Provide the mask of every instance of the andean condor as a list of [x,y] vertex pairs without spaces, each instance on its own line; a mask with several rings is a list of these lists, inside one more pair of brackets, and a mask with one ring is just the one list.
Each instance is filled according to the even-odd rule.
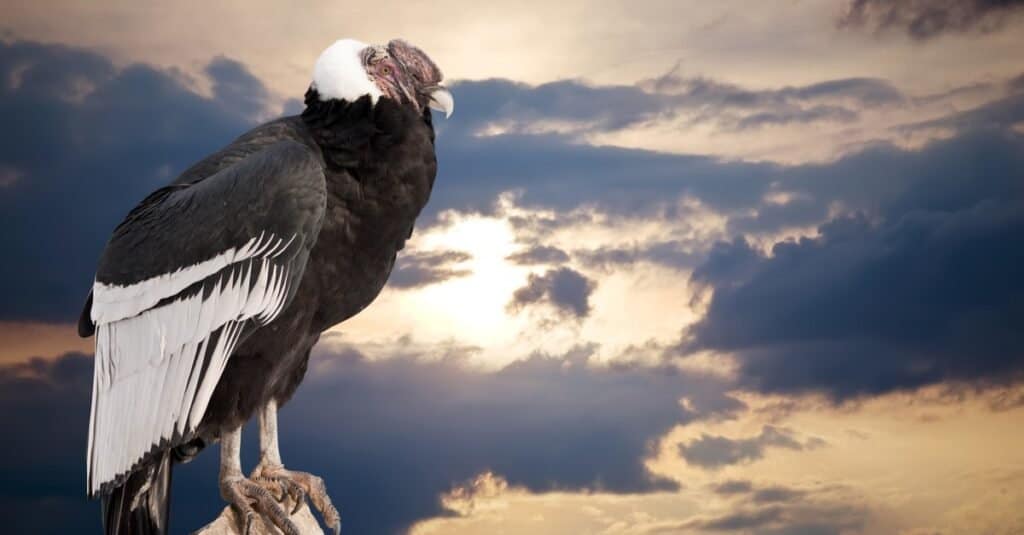
[[[320,477],[284,468],[277,447],[277,408],[288,401],[303,378],[311,349],[323,331],[362,311],[379,294],[431,191],[436,172],[431,108],[450,114],[454,105],[439,69],[423,51],[399,39],[377,47],[353,40],[340,40],[325,50],[316,62],[302,113],[260,125],[183,172],[176,180],[143,199],[114,231],[99,260],[94,284],[78,327],[82,336],[96,335],[95,366],[87,458],[87,493],[102,497],[105,529],[108,534],[166,533],[171,464],[194,456],[205,444],[221,441],[220,487],[222,496],[241,513],[246,532],[259,513],[288,534],[298,533],[278,499],[288,495],[299,504],[306,495],[336,532],[341,522]],[[252,475],[242,474],[239,454],[241,426],[255,413],[260,423],[260,461]]]

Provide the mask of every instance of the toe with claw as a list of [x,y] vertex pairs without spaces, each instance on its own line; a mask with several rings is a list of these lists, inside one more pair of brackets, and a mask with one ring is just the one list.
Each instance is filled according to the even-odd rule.
[[252,525],[258,514],[271,521],[284,535],[301,535],[297,527],[289,518],[279,501],[267,487],[253,480],[239,476],[225,479],[221,482],[221,494],[236,510],[239,514],[243,534],[248,535],[252,534]]
[[325,484],[321,477],[304,472],[289,470],[280,465],[259,465],[252,474],[252,480],[259,482],[267,487],[276,489],[280,494],[282,503],[288,497],[293,504],[293,514],[299,510],[306,497],[321,514],[325,522],[335,535],[340,534],[340,516],[327,492]]

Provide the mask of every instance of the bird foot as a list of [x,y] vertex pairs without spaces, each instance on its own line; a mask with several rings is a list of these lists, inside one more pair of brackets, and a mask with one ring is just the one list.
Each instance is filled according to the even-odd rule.
[[284,503],[288,501],[294,504],[292,513],[297,512],[307,496],[315,508],[320,512],[324,521],[336,535],[340,533],[341,520],[339,514],[327,492],[325,483],[321,477],[304,472],[288,470],[281,465],[270,465],[260,464],[251,475],[251,479],[267,489],[277,493],[279,502]]
[[[297,526],[290,520],[281,503],[286,496],[275,496],[266,484],[239,475],[223,479],[220,484],[221,496],[232,505],[238,513],[243,535],[251,535],[253,531],[253,524],[257,515],[261,515],[275,526],[285,535],[301,535]],[[301,505],[301,499],[297,503]]]

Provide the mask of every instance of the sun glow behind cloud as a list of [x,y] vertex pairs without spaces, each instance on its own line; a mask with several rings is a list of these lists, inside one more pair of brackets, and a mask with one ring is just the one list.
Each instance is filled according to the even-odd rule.
[[507,262],[504,258],[515,251],[514,236],[507,221],[492,217],[449,213],[442,224],[422,233],[417,233],[408,246],[411,251],[466,251],[471,257],[455,267],[466,270],[469,274],[411,290],[386,289],[371,308],[334,330],[344,333],[346,341],[364,341],[409,335],[418,342],[437,343],[456,338],[460,343],[481,348],[483,361],[496,363],[507,360],[511,356],[500,354],[499,349],[514,345],[516,332],[526,326],[526,322],[508,315],[504,307],[510,296],[525,277],[528,270]]
[[[690,269],[640,261],[628,265],[592,264],[579,260],[585,252],[617,247],[624,251],[661,239],[689,240],[696,244],[722,232],[723,219],[692,202],[682,201],[691,215],[674,221],[611,217],[591,209],[578,210],[574,225],[546,228],[537,221],[556,220],[551,211],[518,207],[514,193],[501,196],[494,214],[446,212],[440,223],[414,235],[405,254],[457,251],[468,253],[469,259],[449,266],[467,274],[411,289],[387,288],[371,308],[333,330],[342,337],[333,339],[340,342],[374,345],[384,340],[402,339],[426,346],[449,345],[454,341],[471,350],[473,364],[495,368],[537,352],[559,354],[585,342],[596,346],[595,363],[624,358],[657,363],[665,347],[677,340],[682,329],[698,318],[700,301],[688,281]],[[510,258],[537,243],[574,253],[565,264],[597,282],[589,299],[590,313],[580,318],[568,317],[549,307],[536,306],[518,310],[510,309],[510,300],[531,274],[538,275],[551,268],[551,264],[519,265]],[[534,227],[516,227],[515,221],[532,220]]]

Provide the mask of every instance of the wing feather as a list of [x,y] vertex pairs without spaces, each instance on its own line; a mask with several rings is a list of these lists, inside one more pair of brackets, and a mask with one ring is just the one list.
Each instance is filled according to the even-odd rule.
[[[232,352],[250,331],[277,318],[295,293],[322,219],[325,200],[320,162],[308,149],[288,141],[223,170],[194,186],[175,189],[143,201],[156,204],[137,208],[119,228],[104,254],[92,291],[91,318],[95,325],[96,353],[87,460],[89,493],[93,495],[122,480],[157,449],[189,440],[199,426]],[[195,241],[176,243],[167,235],[176,233]],[[194,258],[196,250],[208,252],[206,258]]]

